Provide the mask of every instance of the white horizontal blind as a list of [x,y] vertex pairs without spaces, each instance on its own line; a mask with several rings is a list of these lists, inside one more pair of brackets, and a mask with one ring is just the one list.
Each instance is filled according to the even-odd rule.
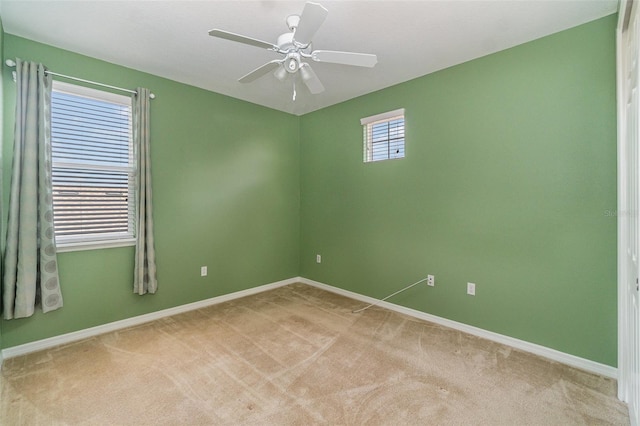
[[130,98],[101,91],[58,82],[54,82],[52,97],[52,172],[55,236],[59,243],[87,242],[120,239],[134,238],[134,184],[135,174],[133,154]]
[[405,157],[405,130],[404,109],[393,111],[362,119],[363,128],[364,152],[364,161],[369,162],[399,158]]

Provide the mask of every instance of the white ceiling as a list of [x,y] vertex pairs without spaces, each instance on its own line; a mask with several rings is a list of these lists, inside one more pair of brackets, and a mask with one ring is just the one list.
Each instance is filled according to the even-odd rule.
[[0,12],[6,32],[269,107],[299,115],[331,105],[556,32],[614,13],[618,6],[617,0],[443,0],[401,1],[340,1],[316,0],[329,10],[328,17],[314,38],[314,49],[349,51],[378,54],[378,65],[371,69],[312,62],[313,67],[327,90],[323,93],[313,96],[303,87],[299,87],[296,101],[292,102],[292,82],[280,82],[269,74],[250,84],[237,83],[237,79],[261,65],[281,56],[273,52],[208,36],[208,30],[218,28],[274,43],[279,35],[287,31],[285,16],[302,13],[305,1],[136,1],[0,0]]

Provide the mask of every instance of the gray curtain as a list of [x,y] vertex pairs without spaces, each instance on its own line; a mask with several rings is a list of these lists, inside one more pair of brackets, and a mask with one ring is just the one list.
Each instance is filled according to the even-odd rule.
[[59,283],[53,220],[52,186],[51,181],[51,77],[46,74],[44,65],[17,59],[15,129],[6,246],[4,262],[3,293],[4,318],[8,319],[32,316],[38,298],[44,313],[62,307],[63,301]]
[[152,197],[150,151],[150,124],[150,90],[143,88],[137,88],[137,94],[133,96],[133,141],[136,152],[137,166],[136,194],[137,236],[135,255],[134,282],[134,292],[142,295],[146,293],[155,293],[157,289],[156,267],[154,241],[152,211]]

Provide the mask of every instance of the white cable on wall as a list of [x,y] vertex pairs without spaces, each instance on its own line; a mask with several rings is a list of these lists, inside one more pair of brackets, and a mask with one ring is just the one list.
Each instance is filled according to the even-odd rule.
[[408,286],[389,295],[384,298],[365,307],[357,310],[352,311],[352,313],[358,313],[366,310],[373,306],[377,306],[380,303],[402,292],[419,284],[428,280],[428,276]]

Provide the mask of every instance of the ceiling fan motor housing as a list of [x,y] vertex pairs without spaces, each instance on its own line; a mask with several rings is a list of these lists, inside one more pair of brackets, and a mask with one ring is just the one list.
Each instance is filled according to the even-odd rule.
[[294,33],[285,33],[281,35],[280,35],[277,40],[277,45],[280,49],[281,50],[285,51],[296,48],[293,41],[293,37]]

